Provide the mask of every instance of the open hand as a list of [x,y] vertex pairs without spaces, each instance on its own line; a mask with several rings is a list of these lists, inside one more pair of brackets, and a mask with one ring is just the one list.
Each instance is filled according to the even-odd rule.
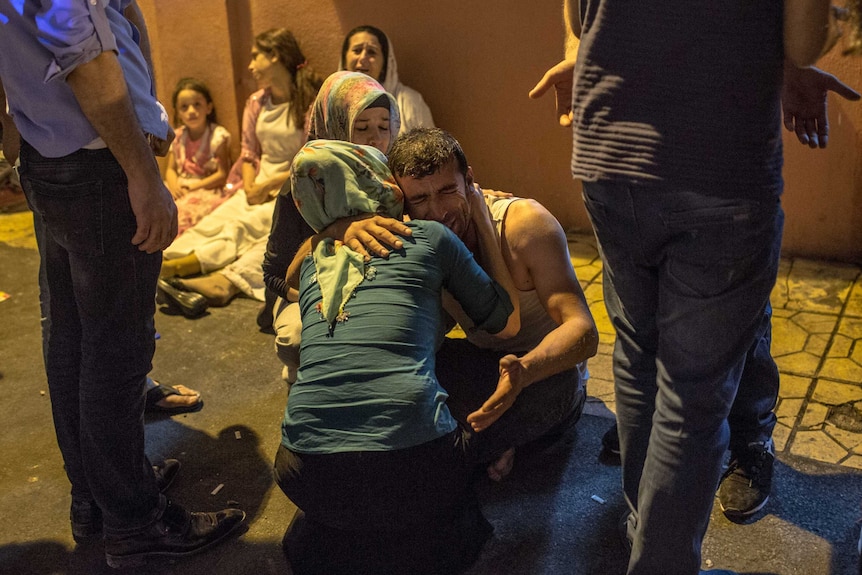
[[507,355],[500,359],[500,375],[496,390],[480,409],[468,415],[467,420],[475,432],[480,432],[486,429],[500,418],[514,403],[523,388],[522,378],[524,369],[518,358],[513,355]]
[[801,143],[812,148],[825,148],[828,143],[828,133],[829,129],[827,109],[827,95],[830,90],[848,100],[855,101],[860,99],[860,94],[842,82],[838,78],[815,67],[799,68],[787,62],[785,66],[785,76],[782,91],[782,105],[785,129],[794,132]]
[[530,98],[537,99],[544,95],[546,91],[553,87],[555,91],[556,105],[556,111],[560,126],[570,127],[573,121],[572,104],[575,60],[563,60],[548,70],[534,88],[529,93]]

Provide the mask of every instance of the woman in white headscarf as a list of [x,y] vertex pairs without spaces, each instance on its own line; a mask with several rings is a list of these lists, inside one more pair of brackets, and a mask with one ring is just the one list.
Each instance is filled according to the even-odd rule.
[[394,96],[399,108],[401,120],[401,131],[405,132],[417,127],[435,127],[431,111],[419,92],[401,83],[399,79],[394,49],[391,42],[384,32],[373,26],[363,25],[352,29],[346,36],[342,46],[340,69],[365,73],[380,82],[386,91]]

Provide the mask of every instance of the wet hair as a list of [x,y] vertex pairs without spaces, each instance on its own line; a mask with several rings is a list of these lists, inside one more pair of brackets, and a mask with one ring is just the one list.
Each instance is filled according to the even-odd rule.
[[[184,90],[192,90],[202,95],[208,104],[213,104],[211,93],[207,85],[201,80],[191,77],[186,77],[179,80],[173,92],[171,100],[174,111],[174,122],[176,126],[181,123],[177,109],[177,101],[180,92]],[[207,116],[208,123],[217,123],[216,112],[214,104],[212,110]]]
[[385,80],[387,75],[389,48],[388,38],[384,32],[378,28],[368,25],[362,25],[354,28],[347,33],[343,42],[341,54],[341,68],[346,70],[346,56],[350,46],[350,41],[353,36],[364,31],[376,37],[381,47],[383,60],[380,77],[375,79],[382,84]]
[[466,179],[468,164],[464,153],[458,141],[449,133],[439,128],[415,128],[398,137],[387,156],[390,169],[396,178],[405,177],[421,178],[436,173],[448,162],[454,157],[457,162],[459,170]]
[[256,48],[267,55],[276,56],[279,63],[285,67],[292,80],[292,90],[289,102],[291,106],[291,115],[296,126],[301,129],[305,123],[305,115],[313,102],[322,83],[322,79],[309,65],[293,33],[285,28],[269,29],[257,35],[254,41]]

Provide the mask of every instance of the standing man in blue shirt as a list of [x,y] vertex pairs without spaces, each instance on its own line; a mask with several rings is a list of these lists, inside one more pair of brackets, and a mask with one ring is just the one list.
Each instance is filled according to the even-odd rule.
[[146,31],[135,0],[55,0],[51,2],[0,0],[0,73],[11,117],[21,135],[19,175],[32,210],[41,259],[40,281],[43,328],[43,351],[58,442],[72,488],[71,530],[78,543],[104,535],[108,563],[114,567],[139,564],[151,555],[182,556],[220,540],[243,522],[245,513],[234,508],[215,513],[190,513],[161,495],[153,469],[144,454],[144,387],[154,351],[154,298],[162,251],[177,234],[177,210],[161,179],[153,153],[165,153],[172,136],[166,113],[156,99],[149,62],[141,46]]

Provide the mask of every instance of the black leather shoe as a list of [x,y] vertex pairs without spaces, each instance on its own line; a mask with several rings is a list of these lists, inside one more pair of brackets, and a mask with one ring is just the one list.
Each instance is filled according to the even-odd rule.
[[169,500],[160,518],[144,532],[133,535],[113,536],[106,537],[105,545],[107,562],[110,567],[117,568],[143,565],[150,557],[161,557],[174,558],[194,554],[222,540],[243,523],[246,515],[244,511],[231,508],[209,513],[199,512],[189,512]]
[[620,442],[618,432],[618,426],[615,421],[613,426],[602,436],[601,442],[604,450],[611,454],[618,456],[621,454]]
[[160,278],[157,285],[157,301],[167,303],[176,308],[185,316],[191,318],[197,317],[201,315],[207,310],[208,306],[206,298],[200,294],[184,290],[179,287],[178,282],[170,282]]
[[102,511],[94,501],[72,501],[70,513],[70,517],[72,533],[74,541],[80,545],[90,544],[102,538]]
[[[70,517],[73,538],[77,544],[82,545],[88,544],[101,539],[103,531],[102,511],[94,501],[73,501],[71,506]],[[165,459],[163,463],[153,466],[157,486],[160,492],[166,491],[175,479],[182,465],[177,459]]]

